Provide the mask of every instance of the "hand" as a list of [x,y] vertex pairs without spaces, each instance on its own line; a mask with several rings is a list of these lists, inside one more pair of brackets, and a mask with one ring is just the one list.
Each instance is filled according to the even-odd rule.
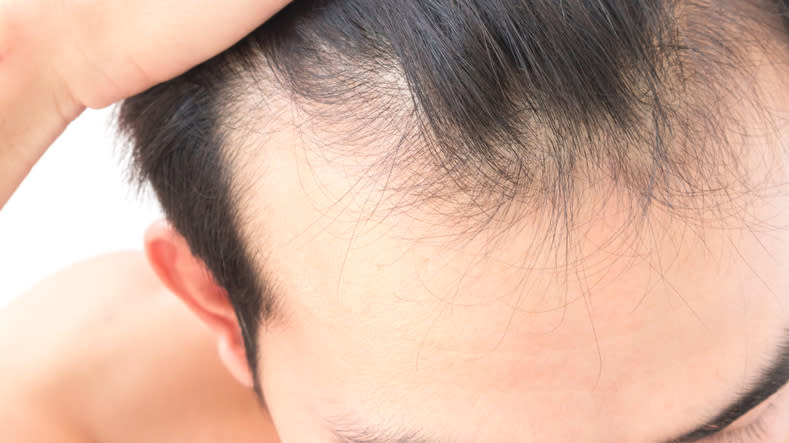
[[6,2],[20,41],[32,42],[38,66],[48,66],[78,104],[90,107],[103,107],[175,76],[221,52],[248,34],[287,4],[290,0],[67,0],[55,1],[33,0],[0,0]]
[[70,121],[85,107],[103,107],[177,75],[223,51],[245,36],[287,4],[288,0],[0,0],[0,209],[32,166]]

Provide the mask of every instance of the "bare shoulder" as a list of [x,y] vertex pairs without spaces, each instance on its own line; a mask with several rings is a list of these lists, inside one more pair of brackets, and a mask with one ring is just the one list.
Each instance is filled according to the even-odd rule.
[[[102,373],[100,361],[106,353],[103,337],[124,335],[118,329],[133,333],[124,324],[124,311],[136,304],[138,310],[164,299],[161,289],[141,252],[123,252],[99,257],[76,264],[47,278],[0,310],[0,373],[4,374],[0,387],[0,433],[19,442],[54,441],[72,443],[88,441],[79,425],[82,412],[69,407],[75,398],[68,392],[74,380],[85,379],[84,374],[91,373],[101,382]],[[74,416],[64,416],[63,410],[72,410]],[[81,388],[90,388],[90,384],[82,383]]]
[[[0,310],[0,352],[21,357],[10,361],[6,359],[6,364],[21,366],[35,365],[41,367],[56,364],[63,364],[65,359],[78,357],[79,350],[86,350],[89,343],[91,351],[96,351],[100,336],[112,335],[129,326],[128,320],[142,311],[155,309],[167,299],[153,272],[149,268],[141,252],[124,252],[94,258],[74,265],[47,278]],[[25,373],[38,372],[26,366]]]
[[[271,430],[268,418],[262,416],[253,393],[235,382],[220,363],[213,338],[209,332],[187,308],[161,285],[142,253],[120,253],[101,257],[78,264],[48,278],[0,312],[0,374],[0,426],[3,419],[3,400],[12,398],[34,405],[43,417],[65,418],[66,423],[88,430],[94,440],[112,442],[195,441],[190,432],[228,432],[227,422],[237,422],[241,416],[251,430]],[[167,428],[161,428],[162,422],[153,417],[172,417]],[[34,441],[64,441],[64,439],[38,439]],[[189,411],[182,418],[174,411]]]
[[[140,354],[154,358],[158,349],[175,348],[197,352],[196,344],[203,348],[210,342],[206,332],[181,303],[162,286],[140,252],[124,252],[98,257],[75,265],[49,277],[0,311],[0,352],[17,357],[0,361],[0,369],[27,378],[34,378],[36,386],[92,381],[96,383],[104,376],[110,376],[114,371],[109,366],[122,367],[134,358],[134,367],[141,368]],[[145,373],[126,374],[130,383]],[[82,380],[88,373],[92,380]]]
[[[0,331],[7,333],[20,332],[20,322],[28,323],[30,318],[45,320],[49,328],[65,322],[59,318],[65,314],[83,317],[92,313],[99,309],[105,309],[124,300],[145,298],[161,292],[161,288],[141,252],[122,252],[98,257],[75,264],[42,280],[26,293],[15,299],[7,306],[0,309]],[[0,338],[7,336],[0,333]]]
[[0,404],[0,433],[6,441],[18,443],[35,443],[46,442],[69,443],[87,443],[93,440],[80,429],[60,421],[57,416],[49,414],[46,410],[38,405],[28,405],[17,402],[11,403],[5,399]]
[[148,265],[143,253],[138,251],[130,251],[103,255],[77,263],[52,275],[41,281],[9,307],[12,311],[15,305],[26,305],[45,302],[47,306],[58,305],[71,305],[80,300],[107,297],[116,298],[127,296],[139,297],[141,293],[147,293],[159,290],[160,286],[153,272]]
[[[138,252],[124,252],[99,257],[74,265],[47,278],[0,310],[0,351],[5,356],[14,356],[0,360],[0,371],[17,377],[15,385],[30,391],[31,386],[43,391],[53,389],[52,385],[63,382],[66,378],[78,376],[80,372],[91,371],[94,377],[102,375],[101,359],[112,358],[118,363],[123,363],[111,351],[123,345],[135,345],[145,338],[145,328],[152,334],[175,318],[186,318],[183,308],[173,298],[168,296],[148,266],[143,254]],[[135,351],[134,346],[126,351]]]

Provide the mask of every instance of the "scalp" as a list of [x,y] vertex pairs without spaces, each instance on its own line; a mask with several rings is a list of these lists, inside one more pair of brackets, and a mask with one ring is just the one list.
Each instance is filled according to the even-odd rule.
[[296,1],[229,51],[183,75],[126,101],[120,109],[120,127],[129,138],[136,177],[152,184],[169,219],[228,292],[251,328],[246,345],[254,354],[255,324],[272,316],[277,308],[253,261],[254,251],[247,240],[249,189],[269,185],[260,176],[278,124],[287,121],[298,133],[308,154],[345,173],[358,196],[380,191],[382,198],[371,198],[367,212],[418,217],[445,233],[477,234],[492,222],[505,227],[526,216],[538,215],[549,245],[566,248],[569,233],[584,221],[577,218],[587,201],[613,196],[635,226],[657,212],[669,219],[700,224],[734,214],[739,216],[763,178],[754,173],[753,163],[771,164],[770,154],[757,149],[763,134],[752,134],[753,122],[767,116],[760,126],[767,132],[778,127],[760,89],[758,66],[785,58],[786,35],[781,20],[786,1],[641,0],[489,1],[484,0],[375,2],[358,0],[326,1]]

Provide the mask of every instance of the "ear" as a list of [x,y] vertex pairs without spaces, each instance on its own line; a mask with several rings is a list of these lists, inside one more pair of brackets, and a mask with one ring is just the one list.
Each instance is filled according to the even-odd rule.
[[226,291],[218,285],[202,260],[194,257],[186,241],[167,221],[158,221],[148,228],[145,235],[145,250],[149,263],[163,284],[195,313],[216,337],[220,359],[234,377],[242,384],[248,387],[253,388],[253,378],[246,357],[241,328]]

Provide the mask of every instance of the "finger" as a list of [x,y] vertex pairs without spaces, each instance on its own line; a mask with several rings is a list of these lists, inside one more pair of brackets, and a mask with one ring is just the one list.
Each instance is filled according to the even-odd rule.
[[138,0],[133,1],[109,0],[73,0],[59,3],[66,9],[58,15],[68,26],[63,36],[71,36],[72,44],[66,46],[59,61],[64,76],[75,79],[72,93],[89,106],[101,107],[173,77],[225,50],[251,32],[287,4],[289,0]]

